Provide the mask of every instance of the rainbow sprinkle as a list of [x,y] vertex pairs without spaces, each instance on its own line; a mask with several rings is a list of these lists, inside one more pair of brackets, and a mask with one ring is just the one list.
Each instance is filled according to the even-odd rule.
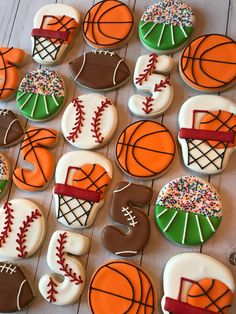
[[7,163],[5,158],[1,153],[0,156],[0,179],[1,181],[6,180],[8,180],[9,175]]

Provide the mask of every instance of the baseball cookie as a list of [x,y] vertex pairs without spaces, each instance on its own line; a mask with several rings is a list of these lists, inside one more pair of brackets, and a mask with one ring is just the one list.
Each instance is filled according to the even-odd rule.
[[217,313],[228,314],[233,301],[233,296],[235,288],[234,278],[230,271],[226,266],[215,259],[209,256],[197,253],[185,253],[172,257],[167,263],[164,272],[163,283],[164,291],[164,295],[162,299],[162,309],[164,314],[172,313],[173,314],[212,314]]
[[70,73],[75,82],[82,86],[82,87],[97,91],[105,91],[109,90],[116,89],[125,84],[130,77],[130,71],[124,59],[114,52],[105,51],[99,50],[94,50],[94,51],[85,53],[81,56],[77,58],[69,64]]
[[179,123],[180,129],[178,137],[182,149],[182,153],[184,164],[191,170],[206,174],[215,174],[221,172],[226,166],[231,155],[235,149],[236,145],[235,133],[236,131],[236,104],[232,101],[223,97],[214,95],[200,95],[188,99],[182,106],[179,113]]
[[0,237],[0,255],[5,257],[12,258],[20,258],[18,259],[26,258],[32,255],[36,252],[43,242],[46,230],[45,221],[43,214],[40,208],[32,202],[25,199],[15,199],[5,203],[0,209],[0,228],[1,232]]
[[202,92],[209,92],[214,93],[219,92],[228,88],[235,82],[236,76],[236,43],[233,39],[221,34],[206,34],[208,35],[203,35],[193,40],[183,51],[179,63],[179,71],[182,78],[186,84],[195,89]]
[[10,173],[10,167],[7,160],[4,155],[0,153],[0,200],[3,197],[7,190],[9,181]]
[[117,141],[116,146],[116,156],[118,164],[123,171],[127,174],[141,179],[152,179],[161,175],[169,169],[174,159],[176,149],[175,142],[171,133],[165,126],[154,121],[141,120],[130,125],[122,132]]
[[112,177],[112,165],[110,161],[101,155],[97,153],[86,151],[73,151],[62,156],[57,165],[55,175],[55,184],[53,193],[55,201],[56,216],[59,222],[68,227],[75,229],[87,227],[91,226],[100,208],[104,204],[105,195]]
[[32,31],[31,37],[32,41],[32,55],[35,61],[41,64],[48,65],[54,65],[58,63],[62,58],[67,48],[72,45],[80,20],[80,13],[72,7],[68,5],[64,4],[50,4],[41,8],[36,14],[34,21],[34,27]]
[[49,244],[47,256],[47,261],[49,268],[55,273],[51,274],[46,274],[39,280],[39,290],[44,299],[49,302],[56,305],[65,305],[72,304],[77,301],[77,300],[82,293],[85,285],[85,271],[84,267],[77,257],[78,256],[86,254],[88,251],[90,246],[90,242],[89,238],[73,232],[58,230],[53,233]]
[[88,290],[88,301],[91,312],[95,314],[118,314],[122,313],[133,314],[141,313],[146,314],[150,314],[155,313],[156,307],[156,293],[155,288],[148,273],[142,268],[130,262],[123,260],[118,260],[114,261],[109,261],[98,268],[93,275]]
[[61,125],[62,133],[67,141],[74,146],[80,149],[93,149],[101,147],[111,140],[117,127],[117,112],[114,105],[107,97],[97,94],[86,94],[74,99],[67,107],[62,118]]
[[144,13],[139,23],[138,29],[140,39],[146,49],[161,54],[169,54],[181,49],[189,39],[194,29],[195,18],[191,7],[186,1],[180,0],[160,0],[149,7]]
[[166,184],[160,191],[156,202],[155,211],[156,222],[162,233],[169,239],[179,244],[188,245],[198,245],[203,243],[212,237],[220,225],[222,218],[222,206],[220,198],[217,192],[211,184],[206,182],[202,179],[194,176],[188,176],[175,179]]
[[152,94],[150,96],[146,96],[137,95],[131,96],[128,104],[129,108],[134,115],[142,117],[147,118],[155,117],[161,114],[168,109],[171,104],[173,97],[173,88],[170,79],[160,73],[166,73],[170,72],[173,67],[174,62],[172,58],[168,56],[159,56],[155,53],[148,55],[144,55],[139,57],[136,63],[134,74],[134,84],[136,88],[140,91]]
[[85,17],[83,24],[83,31],[84,37],[87,43],[91,46],[95,48],[102,49],[117,49],[126,44],[129,40],[132,35],[134,28],[134,18],[132,12],[127,5],[120,1],[116,0],[106,0],[95,4],[88,12]]
[[63,105],[65,98],[65,88],[63,80],[61,76],[56,72],[52,70],[42,68],[41,70],[39,68],[27,74],[21,82],[19,88],[17,92],[17,96],[16,103],[18,108],[22,114],[27,118],[31,120],[40,121],[50,120],[59,112]]

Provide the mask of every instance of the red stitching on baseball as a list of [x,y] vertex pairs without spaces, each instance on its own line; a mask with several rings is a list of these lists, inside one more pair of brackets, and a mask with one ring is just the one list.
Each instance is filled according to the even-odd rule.
[[145,101],[142,102],[143,105],[142,110],[147,114],[149,114],[152,110],[153,112],[153,106],[152,101],[153,101],[155,100],[151,97],[147,97],[146,96]]
[[149,55],[149,61],[146,67],[143,72],[144,73],[139,74],[139,76],[135,79],[135,83],[141,85],[142,85],[143,81],[143,80],[147,81],[149,75],[151,75],[156,68],[156,64],[158,60],[158,55],[155,53],[153,53]]
[[82,131],[81,129],[83,126],[83,122],[85,119],[84,117],[85,113],[83,110],[84,106],[80,103],[82,103],[82,101],[75,98],[73,101],[73,105],[76,109],[76,115],[74,127],[73,126],[72,130],[67,137],[68,140],[72,140],[73,142],[77,139],[79,135]]
[[71,278],[70,282],[72,282],[76,284],[77,285],[82,283],[83,282],[80,275],[77,276],[77,274],[71,270],[73,269],[68,267],[70,266],[66,263],[65,253],[64,248],[65,250],[65,245],[67,241],[67,234],[65,231],[64,233],[59,235],[59,239],[57,241],[59,245],[59,246],[56,247],[56,251],[57,251],[56,255],[58,258],[57,263],[61,266],[60,269],[64,274],[64,276],[69,277]]
[[5,220],[3,230],[0,235],[0,248],[5,243],[7,238],[8,238],[8,234],[12,231],[12,227],[11,227],[13,223],[14,216],[11,214],[14,212],[12,208],[10,208],[11,204],[12,203],[6,202],[3,207],[5,210]]
[[48,299],[50,303],[55,302],[57,301],[55,295],[59,293],[57,291],[56,289],[58,285],[54,282],[52,278],[50,276],[50,280],[48,284],[47,283],[47,287],[49,287],[48,291],[47,289],[47,295],[48,293],[47,299]]
[[168,85],[171,86],[171,84],[170,79],[166,77],[166,78],[165,80],[161,80],[158,84],[155,84],[154,92],[161,92],[164,87],[165,89]]

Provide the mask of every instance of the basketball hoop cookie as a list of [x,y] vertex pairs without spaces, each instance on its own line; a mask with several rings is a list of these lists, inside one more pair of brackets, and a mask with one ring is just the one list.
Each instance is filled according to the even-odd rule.
[[164,272],[163,281],[164,295],[162,299],[162,309],[164,314],[181,314],[185,313],[198,314],[208,314],[221,313],[228,314],[232,305],[235,288],[234,278],[229,269],[223,264],[211,257],[203,254],[195,253],[186,253],[172,257],[167,263]]
[[4,196],[7,191],[8,187],[9,180],[10,174],[10,169],[9,164],[6,158],[3,154],[0,153],[0,199]]
[[179,123],[180,129],[178,137],[182,150],[183,161],[186,166],[192,170],[200,173],[209,174],[215,174],[223,171],[227,164],[231,155],[235,149],[236,145],[235,133],[236,131],[236,106],[234,102],[224,97],[213,95],[200,95],[188,99],[182,106],[179,113]]
[[203,35],[193,40],[183,51],[179,63],[179,71],[182,78],[186,84],[195,89],[202,92],[213,92],[211,93],[219,92],[228,88],[234,84],[236,77],[236,43],[233,39],[221,34],[206,34],[208,35]]
[[91,46],[98,49],[117,49],[126,44],[132,36],[134,28],[134,18],[132,12],[127,5],[120,1],[116,0],[107,0],[96,3],[88,12],[85,17],[83,24],[83,31],[84,37],[87,43]]
[[45,65],[54,65],[60,62],[67,48],[72,45],[77,30],[79,26],[80,18],[80,13],[72,7],[68,5],[62,4],[51,4],[43,7],[37,12],[34,21],[34,27],[32,31],[31,37],[32,41],[32,56],[36,62]]
[[155,313],[156,307],[156,291],[150,277],[144,269],[130,262],[123,260],[113,260],[115,261],[110,261],[97,268],[93,275],[88,288],[88,302],[91,312],[95,314],[109,314],[111,313],[116,314],[125,313],[129,314],[144,313],[148,314]]
[[150,6],[144,13],[139,23],[138,29],[140,39],[146,49],[161,54],[170,54],[175,52],[183,47],[189,39],[194,29],[195,19],[193,11],[189,4],[185,1],[179,0],[161,0]]
[[82,149],[94,149],[103,146],[111,140],[117,128],[117,112],[114,105],[107,97],[97,94],[86,94],[74,99],[66,108],[62,117],[61,126],[62,132],[66,140],[75,147]]

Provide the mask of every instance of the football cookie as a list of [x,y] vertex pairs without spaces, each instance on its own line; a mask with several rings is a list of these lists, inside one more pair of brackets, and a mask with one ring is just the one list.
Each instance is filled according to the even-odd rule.
[[65,88],[63,80],[61,76],[56,72],[52,70],[41,68],[43,69],[37,69],[27,74],[23,79],[20,84],[17,94],[16,104],[21,113],[27,118],[31,120],[39,121],[43,121],[48,120],[54,117],[61,109],[63,105],[65,98]]
[[170,79],[159,73],[167,73],[171,71],[174,63],[172,58],[168,56],[159,56],[155,53],[148,55],[144,55],[139,57],[136,63],[134,74],[134,84],[136,88],[140,91],[150,93],[152,96],[146,96],[137,95],[131,96],[128,104],[129,108],[134,115],[147,118],[155,117],[161,114],[168,109],[171,104],[173,97],[173,88]]
[[124,231],[114,226],[106,226],[102,232],[102,241],[105,247],[114,254],[117,255],[126,257],[135,255],[142,251],[148,241],[150,233],[150,225],[148,217],[145,212],[141,211],[139,207],[146,206],[150,203],[153,193],[152,188],[142,185],[120,181],[113,192],[113,200],[110,214],[113,221],[118,224],[122,225],[125,229]]
[[222,206],[220,198],[217,192],[213,186],[202,179],[194,176],[185,176],[173,180],[166,184],[160,191],[156,202],[155,211],[156,223],[163,234],[170,240],[176,243],[186,245],[199,245],[205,242],[212,237],[220,225],[222,218]]
[[82,87],[97,91],[105,91],[119,88],[129,80],[130,76],[130,71],[124,59],[114,52],[105,51],[99,50],[94,50],[94,51],[85,53],[81,56],[77,58],[69,64],[70,73],[73,79]]
[[80,13],[72,7],[68,5],[64,4],[50,4],[41,8],[36,14],[34,21],[34,27],[32,31],[31,37],[32,41],[32,55],[35,61],[38,63],[46,65],[54,65],[58,63],[62,58],[67,48],[72,45],[80,20]]
[[58,137],[58,133],[55,129],[44,128],[30,127],[26,132],[23,140],[21,145],[20,152],[21,156],[27,163],[31,165],[31,169],[29,168],[16,168],[13,174],[13,181],[18,188],[25,191],[39,191],[45,189],[51,181],[54,172],[55,162],[52,153],[48,151],[47,147],[51,147],[55,145],[57,141]]
[[3,100],[8,100],[16,93],[18,86],[20,82],[20,75],[18,67],[22,66],[24,62],[26,54],[25,53],[22,49],[5,47],[0,47],[0,101]]
[[236,44],[234,40],[222,34],[206,34],[208,35],[203,35],[193,40],[183,51],[179,60],[179,71],[182,78],[186,84],[195,89],[202,92],[209,92],[214,93],[219,92],[228,88],[235,82],[236,76]]
[[161,175],[169,169],[174,159],[176,149],[175,142],[171,133],[165,126],[154,121],[140,120],[130,125],[122,132],[117,141],[116,146],[116,156],[118,164],[125,173],[131,176],[144,179],[152,179]]
[[7,160],[4,155],[0,153],[0,200],[3,197],[7,190],[9,181],[10,173],[10,168]]
[[57,165],[55,175],[55,184],[53,193],[55,201],[56,216],[59,222],[68,227],[75,229],[87,227],[91,226],[94,221],[97,214],[104,202],[106,192],[113,175],[112,166],[111,162],[100,154],[87,151],[73,151],[62,156]]
[[182,48],[190,38],[194,29],[195,19],[193,11],[189,4],[185,1],[181,0],[160,0],[148,8],[144,13],[139,23],[138,30],[140,39],[146,49],[161,54],[169,53],[170,54]]
[[188,99],[182,106],[179,113],[179,126],[180,128],[178,138],[182,149],[182,153],[184,164],[189,168],[194,171],[206,174],[215,174],[221,172],[226,166],[231,155],[235,149],[236,145],[235,133],[236,131],[236,104],[232,101],[223,97],[214,95],[200,95]]
[[66,305],[75,303],[83,291],[85,284],[85,268],[76,256],[84,255],[88,252],[90,245],[90,241],[88,237],[73,232],[58,230],[53,233],[49,244],[47,256],[47,261],[49,268],[55,273],[51,274],[46,274],[39,280],[39,290],[44,299],[49,302],[56,305]]
[[80,149],[93,149],[101,147],[111,140],[117,127],[117,112],[113,103],[107,97],[97,94],[86,94],[74,99],[66,108],[62,117],[61,125],[62,133],[67,141],[74,146]]
[[120,1],[116,0],[106,0],[95,4],[88,12],[85,17],[83,24],[83,31],[84,37],[87,43],[91,46],[95,48],[102,49],[117,49],[126,44],[129,40],[132,35],[134,28],[134,18],[132,12],[127,5]]
[[226,266],[215,259],[209,256],[197,253],[185,253],[172,257],[167,263],[164,272],[163,281],[164,295],[162,299],[162,309],[164,314],[181,314],[185,313],[202,314],[212,314],[217,313],[228,314],[233,301],[233,296],[235,288],[234,278],[230,271]]
[[17,258],[21,259],[26,258],[32,255],[36,252],[43,242],[46,230],[45,220],[42,212],[40,208],[32,202],[25,199],[15,199],[5,203],[0,209],[0,228],[1,232],[0,237],[0,255],[5,257],[12,258]]
[[7,262],[0,262],[0,310],[1,313],[10,313],[20,311],[31,304],[34,301],[35,297],[31,287],[25,275],[20,267],[14,264]]
[[98,268],[93,275],[89,285],[88,294],[88,301],[91,312],[95,314],[118,314],[122,313],[133,314],[141,313],[148,314],[154,313],[156,309],[156,291],[150,277],[144,269],[130,262],[123,260],[117,260],[115,261],[109,261]]

